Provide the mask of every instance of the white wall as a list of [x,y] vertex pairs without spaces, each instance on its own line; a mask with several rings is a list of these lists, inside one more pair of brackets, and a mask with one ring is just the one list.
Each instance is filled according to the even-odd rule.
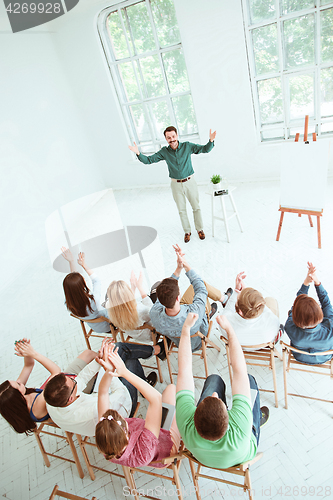
[[96,161],[85,129],[80,122],[65,78],[52,42],[52,36],[45,28],[52,29],[51,24],[14,35],[11,31],[2,2],[0,6],[1,29],[0,40],[1,66],[0,93],[1,97],[0,128],[1,181],[0,196],[1,256],[1,288],[18,275],[22,269],[33,264],[36,258],[47,250],[44,225],[46,217],[55,209],[72,199],[103,188],[104,183],[96,165]]

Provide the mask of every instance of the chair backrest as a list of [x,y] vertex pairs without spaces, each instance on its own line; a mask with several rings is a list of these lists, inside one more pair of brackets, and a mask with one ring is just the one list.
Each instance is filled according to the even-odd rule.
[[[288,359],[286,363],[286,371],[293,370],[308,372],[313,373],[329,375],[333,377],[333,350],[314,352],[310,353],[299,349],[287,344],[281,340],[280,343],[282,347],[283,353],[288,355]],[[310,357],[309,359],[314,356],[327,356],[331,354],[332,358],[321,364],[303,363],[295,358],[293,354],[295,352]],[[330,370],[330,374],[312,370],[308,370],[297,368],[297,365],[302,366],[309,366],[309,365],[324,369]],[[295,367],[291,366],[294,365]]]
[[[86,498],[69,493],[59,490],[58,484],[57,486],[56,484],[49,498],[49,500],[53,500],[55,497],[56,496],[63,498],[65,498],[71,500],[88,500]],[[96,497],[92,497],[92,500],[96,500]]]

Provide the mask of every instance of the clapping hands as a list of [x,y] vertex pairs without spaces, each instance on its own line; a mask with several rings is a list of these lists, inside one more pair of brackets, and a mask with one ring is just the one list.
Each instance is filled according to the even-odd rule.
[[241,272],[237,274],[235,282],[235,291],[237,292],[241,292],[244,287],[244,285],[243,281],[246,277],[245,273],[243,272]]
[[308,270],[307,275],[304,281],[304,285],[308,286],[309,285],[310,285],[312,281],[317,287],[320,283],[320,282],[316,274],[316,269],[312,262],[307,261],[309,262],[307,263],[308,267]]

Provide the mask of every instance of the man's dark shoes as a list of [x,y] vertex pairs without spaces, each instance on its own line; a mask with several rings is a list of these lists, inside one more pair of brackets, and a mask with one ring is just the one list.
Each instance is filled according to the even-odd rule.
[[205,234],[203,230],[199,231],[198,230],[198,235],[200,239],[200,240],[204,240],[205,238]]
[[157,373],[153,371],[147,376],[147,380],[148,384],[152,386],[152,387],[156,387],[155,386],[157,382]]
[[260,422],[260,426],[261,428],[264,424],[265,425],[269,418],[269,411],[268,407],[264,406],[260,408],[261,414]]
[[191,233],[185,233],[184,240],[185,244],[186,243],[190,241]]
[[211,311],[209,315],[209,319],[210,319],[214,316],[217,311],[217,305],[214,301],[211,305]]
[[227,300],[226,298],[225,302],[222,303],[223,307],[225,307],[230,297],[233,293],[233,289],[229,287],[225,293],[226,297],[227,295]]
[[[156,355],[163,361],[166,359],[166,354],[164,345],[164,341],[161,341],[156,344],[160,346],[160,353]],[[169,338],[166,338],[168,349],[169,349],[172,342]]]

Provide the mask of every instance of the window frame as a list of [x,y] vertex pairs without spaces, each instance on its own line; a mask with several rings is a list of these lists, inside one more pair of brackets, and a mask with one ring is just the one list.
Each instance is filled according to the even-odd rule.
[[[282,0],[275,0],[275,16],[260,22],[252,23],[250,12],[250,0],[242,0],[243,21],[251,89],[257,138],[259,143],[274,143],[286,140],[294,140],[296,131],[302,132],[304,128],[304,118],[290,119],[290,90],[288,79],[292,76],[298,76],[314,73],[314,118],[309,117],[309,128],[313,128],[318,137],[331,137],[333,132],[322,132],[322,126],[326,123],[333,123],[333,114],[325,117],[321,115],[321,94],[320,73],[322,69],[333,67],[333,62],[321,62],[321,12],[333,8],[333,1],[323,5],[319,5],[319,1],[315,2],[315,7],[305,8],[299,11],[286,14],[282,14]],[[286,49],[283,34],[283,22],[305,16],[310,14],[314,14],[314,63],[297,68],[287,69],[283,67],[286,60]],[[267,26],[273,24],[277,24],[277,43],[279,59],[279,71],[256,75],[255,57],[252,33],[254,29]],[[280,78],[281,84],[283,121],[267,124],[261,124],[261,118],[259,96],[257,82],[275,77]],[[263,132],[274,132],[274,130],[283,130],[283,137],[263,138]]]
[[[171,122],[169,125],[174,125],[180,133],[173,105],[172,99],[177,97],[190,95],[192,99],[195,122],[197,133],[183,134],[178,133],[181,140],[199,141],[199,132],[194,103],[192,95],[188,71],[189,90],[180,92],[171,92],[168,83],[166,71],[163,63],[162,54],[170,52],[174,50],[182,50],[185,59],[184,51],[180,36],[180,41],[166,47],[160,47],[156,28],[150,3],[150,0],[127,0],[105,8],[97,15],[97,31],[111,76],[121,112],[130,140],[136,143],[140,149],[144,149],[145,154],[157,152],[164,144],[164,137],[159,134],[154,122],[154,115],[150,107],[153,103],[162,101],[166,102]],[[148,11],[156,47],[155,50],[144,52],[120,59],[116,59],[115,54],[112,48],[111,38],[107,26],[107,18],[114,12],[118,12],[121,22],[126,41],[127,50],[130,55],[133,51],[130,38],[128,38],[121,12],[122,9],[139,3],[145,3]],[[157,55],[158,57],[166,92],[163,96],[144,97],[142,90],[143,84],[147,96],[149,95],[145,86],[145,81],[140,64],[132,64],[140,97],[141,98],[131,101],[127,99],[125,86],[123,84],[118,66],[124,63],[133,62],[148,57]],[[146,122],[149,128],[151,139],[150,141],[140,141],[130,107],[137,104],[142,105]],[[139,71],[141,74],[141,83],[140,78]]]

